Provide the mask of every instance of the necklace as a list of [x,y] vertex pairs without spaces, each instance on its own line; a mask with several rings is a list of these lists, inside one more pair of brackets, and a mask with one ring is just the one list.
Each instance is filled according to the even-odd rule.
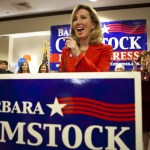
[[80,49],[81,52],[84,53],[87,51],[85,50]]
[[84,53],[89,49],[87,48],[86,50],[80,49],[81,52]]

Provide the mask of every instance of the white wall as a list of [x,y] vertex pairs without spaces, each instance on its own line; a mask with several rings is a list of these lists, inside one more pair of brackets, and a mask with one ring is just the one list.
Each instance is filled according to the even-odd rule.
[[[33,73],[37,73],[38,71],[39,66],[42,62],[43,57],[44,47],[43,41],[47,40],[49,41],[50,36],[32,36],[34,37],[18,38],[14,38],[13,43],[14,46],[13,47],[12,62],[18,62],[19,59],[23,57],[23,56],[27,54],[28,55],[31,57],[31,62],[29,62],[31,72]],[[48,53],[49,51],[49,44],[47,47]],[[49,52],[48,55],[49,57]]]
[[8,58],[8,52],[9,46],[8,48],[9,42],[9,37],[7,36],[2,36],[4,37],[0,37],[0,60],[7,60]]
[[[35,68],[30,71],[35,72],[37,72],[36,71],[38,67],[41,63],[42,55],[42,44],[43,40],[49,40],[49,36],[43,36],[41,37],[33,37],[27,38],[13,39],[13,45],[9,47],[9,51],[11,56],[8,57],[8,52],[7,50],[8,46],[4,45],[6,46],[1,47],[2,43],[2,38],[0,38],[0,59],[5,58],[8,58],[8,62],[9,61],[13,62],[17,62],[19,58],[23,56],[24,54],[28,54],[31,56],[32,60],[30,64],[31,68]],[[61,15],[45,17],[33,18],[29,19],[25,19],[9,21],[0,22],[0,35],[2,35],[18,33],[35,32],[40,31],[48,31],[50,30],[50,26],[55,25],[59,25],[70,24],[70,19],[71,15],[69,14],[67,15]],[[149,38],[150,32],[150,8],[137,8],[135,9],[124,9],[120,10],[104,11],[99,11],[98,13],[100,17],[101,22],[107,21],[126,20],[130,20],[145,19],[147,20],[147,24],[148,44],[148,49],[150,49],[150,36]],[[3,52],[5,48],[6,52]]]

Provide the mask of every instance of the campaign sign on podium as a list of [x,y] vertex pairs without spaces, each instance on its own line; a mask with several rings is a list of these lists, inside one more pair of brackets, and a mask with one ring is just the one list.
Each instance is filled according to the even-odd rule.
[[141,109],[141,84],[140,73],[131,72],[125,73],[107,72],[109,73],[57,73],[35,74],[18,74],[0,75],[0,150],[47,150],[51,149],[62,150],[73,149],[80,150],[142,150],[142,132]]

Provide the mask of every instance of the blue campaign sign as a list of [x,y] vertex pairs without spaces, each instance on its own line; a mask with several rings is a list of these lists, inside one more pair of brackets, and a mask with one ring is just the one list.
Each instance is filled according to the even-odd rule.
[[[133,66],[132,62],[132,58],[135,59],[136,59],[143,50],[147,50],[147,37],[146,20],[122,20],[120,21],[116,21],[102,22],[102,28],[104,37],[103,41],[105,44],[109,44],[113,46],[113,55],[112,60],[110,66],[110,70],[114,70],[116,64],[120,63],[124,65],[127,71],[128,70],[132,70]],[[138,62],[137,65],[139,66]]]
[[3,150],[32,150],[39,149],[43,150],[56,149],[60,150],[75,149],[87,150],[90,149],[105,149],[142,150],[141,101],[141,86],[140,73],[135,72],[123,73],[118,73],[55,73],[40,75],[42,74],[31,75],[33,74],[0,75],[0,149]]
[[61,56],[62,50],[65,45],[65,41],[64,37],[66,37],[70,36],[70,25],[60,25],[56,26],[51,26],[51,33],[50,42],[51,40],[50,44],[51,42],[50,47],[51,47],[50,52],[50,69],[52,70],[56,70],[54,71],[58,70],[61,58]]
[[[114,70],[116,64],[121,63],[125,66],[126,70],[132,70],[133,66],[132,62],[132,58],[137,59],[139,55],[143,50],[147,50],[147,35],[146,20],[142,19],[143,20],[125,20],[115,21],[101,22],[102,29],[103,35],[103,43],[107,44],[112,45],[113,49],[113,55],[112,60],[110,64],[110,70]],[[50,48],[51,46],[50,53],[50,69],[55,71],[58,70],[60,61],[61,59],[61,54],[62,50],[65,45],[65,42],[64,37],[66,36],[70,36],[70,25],[59,25],[55,26],[51,26],[51,35],[50,39],[51,43]],[[137,63],[137,64],[139,68],[139,63]]]

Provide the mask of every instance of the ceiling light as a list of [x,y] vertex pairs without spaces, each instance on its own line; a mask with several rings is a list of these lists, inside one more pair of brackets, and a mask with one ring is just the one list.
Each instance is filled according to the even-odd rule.
[[88,0],[92,2],[96,2],[98,0]]

